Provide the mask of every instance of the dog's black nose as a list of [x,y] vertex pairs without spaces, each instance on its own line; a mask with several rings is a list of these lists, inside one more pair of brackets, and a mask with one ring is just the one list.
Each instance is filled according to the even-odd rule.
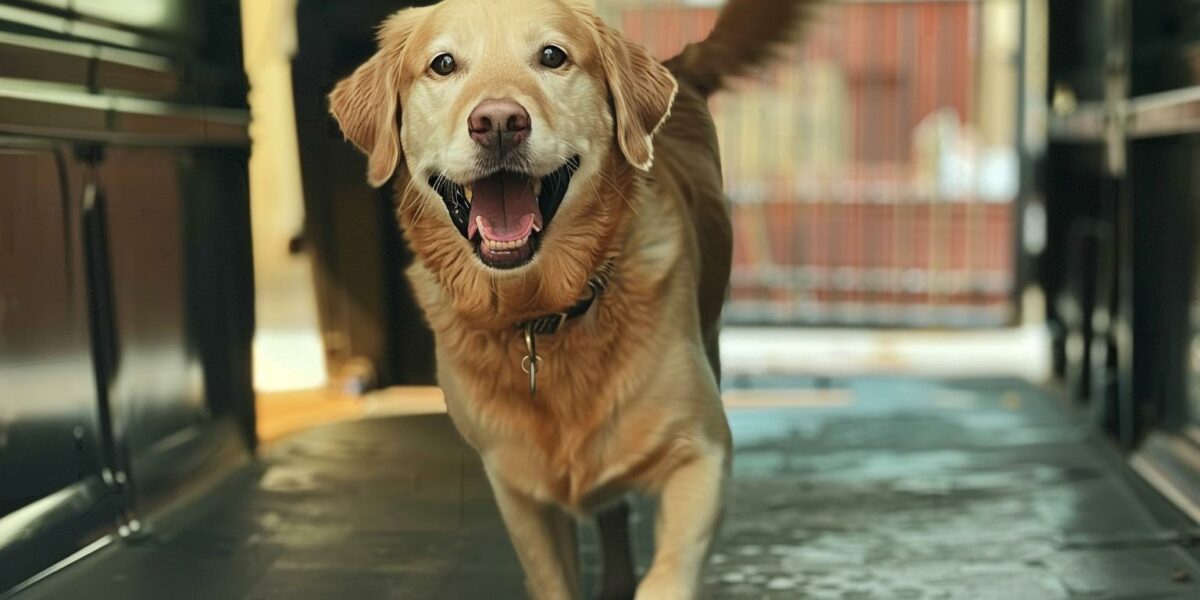
[[518,146],[528,138],[531,128],[531,121],[527,110],[517,102],[507,99],[503,100],[488,100],[481,103],[473,110],[468,119],[468,127],[471,137],[481,146],[490,148],[497,147],[502,152],[506,152]]

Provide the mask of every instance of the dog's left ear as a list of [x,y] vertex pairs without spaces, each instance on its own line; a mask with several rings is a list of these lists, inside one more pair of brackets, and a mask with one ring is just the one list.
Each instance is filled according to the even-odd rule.
[[417,8],[400,11],[387,20],[378,32],[380,50],[349,77],[339,82],[329,97],[331,114],[338,122],[345,136],[368,156],[368,182],[374,187],[380,187],[390,179],[402,158],[400,135],[400,69],[408,39],[427,13],[429,8]]
[[640,170],[648,171],[653,162],[653,137],[668,116],[678,90],[678,84],[671,72],[659,62],[642,46],[631,42],[596,18],[601,57],[615,113],[617,141],[628,162]]

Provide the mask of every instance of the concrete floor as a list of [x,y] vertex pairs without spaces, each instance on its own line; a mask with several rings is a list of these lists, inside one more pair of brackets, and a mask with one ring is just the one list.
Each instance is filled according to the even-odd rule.
[[[914,380],[858,380],[802,391],[792,380],[755,380],[755,389],[741,394],[730,414],[738,446],[729,510],[706,585],[711,598],[1052,600],[1057,598],[1150,599],[1200,598],[1200,566],[1188,547],[1196,538],[1193,527],[1140,488],[1058,402],[1034,387],[1006,380],[948,383]],[[474,454],[460,442],[444,415],[373,418],[309,430],[268,448],[262,460],[231,477],[205,498],[157,523],[149,539],[137,545],[115,545],[32,588],[19,599],[434,599],[523,597],[521,575]],[[640,563],[648,561],[649,514],[637,519]],[[585,557],[594,563],[590,539],[585,539]]]

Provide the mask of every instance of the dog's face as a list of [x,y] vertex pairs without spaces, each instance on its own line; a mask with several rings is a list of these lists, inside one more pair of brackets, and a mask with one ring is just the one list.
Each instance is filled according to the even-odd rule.
[[[455,236],[477,256],[471,267],[489,272],[533,268],[540,256],[577,237],[603,235],[588,223],[591,202],[604,202],[605,168],[615,158],[644,171],[652,163],[652,136],[668,114],[677,86],[670,73],[643,49],[627,42],[576,0],[447,0],[432,7],[404,10],[390,18],[379,31],[380,51],[331,94],[331,110],[347,136],[369,156],[368,181],[378,187],[389,180],[398,167],[406,169],[415,213],[439,218],[446,236]],[[419,254],[421,240],[412,240]]]

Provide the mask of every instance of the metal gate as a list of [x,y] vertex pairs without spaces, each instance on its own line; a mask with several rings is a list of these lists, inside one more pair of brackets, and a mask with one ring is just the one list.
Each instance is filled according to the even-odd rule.
[[[712,100],[735,227],[735,268],[726,321],[733,324],[922,326],[997,326],[1014,320],[1016,211],[1020,175],[1016,151],[1021,11],[1019,0],[877,1],[836,2],[817,10],[804,42],[773,69]],[[658,57],[667,58],[712,29],[721,1],[599,0],[600,9],[611,23],[620,23],[627,36],[650,47]]]

